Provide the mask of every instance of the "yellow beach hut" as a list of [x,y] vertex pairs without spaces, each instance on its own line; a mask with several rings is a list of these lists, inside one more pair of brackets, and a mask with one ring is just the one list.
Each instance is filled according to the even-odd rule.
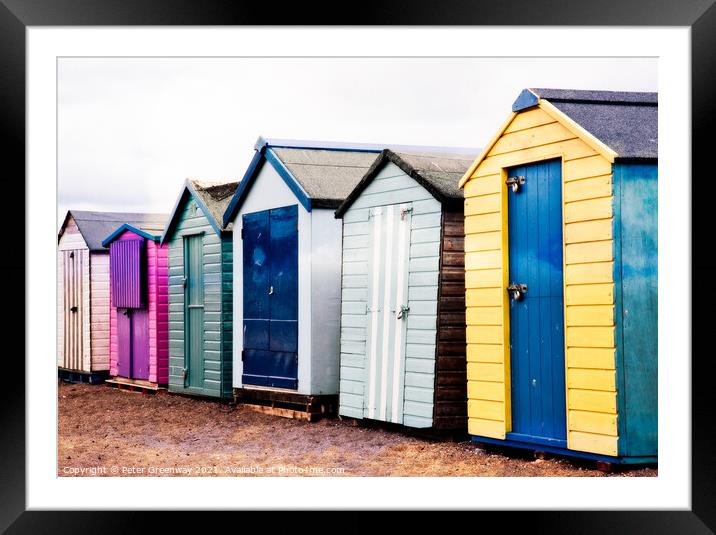
[[465,197],[466,304],[468,379],[468,430],[475,442],[499,444],[591,458],[599,461],[621,463],[656,462],[657,454],[657,93],[538,89],[526,89],[518,97],[507,120],[459,182]]

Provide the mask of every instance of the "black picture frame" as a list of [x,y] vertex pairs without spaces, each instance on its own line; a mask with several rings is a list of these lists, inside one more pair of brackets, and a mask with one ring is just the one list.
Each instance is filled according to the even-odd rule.
[[[23,229],[23,242],[12,246],[14,260],[0,263],[6,294],[0,316],[5,335],[3,368],[6,378],[0,390],[0,420],[2,427],[0,446],[0,531],[11,533],[116,533],[184,528],[197,515],[113,512],[31,512],[25,510],[25,381],[24,361],[11,356],[25,353],[24,339],[18,333],[27,331],[24,289],[33,282],[25,276],[25,248],[33,245],[25,232],[25,187],[25,31],[28,26],[162,25],[274,25],[289,24],[412,25],[435,24],[468,25],[684,26],[692,28],[692,174],[708,183],[710,175],[705,165],[711,151],[707,148],[716,99],[716,8],[713,0],[572,0],[565,2],[514,0],[471,2],[454,0],[398,2],[364,2],[352,9],[338,2],[291,3],[269,11],[264,4],[223,0],[151,0],[0,0],[0,128],[4,133],[2,149],[6,215]],[[684,349],[692,348],[692,507],[690,511],[593,512],[524,512],[480,513],[495,516],[494,522],[508,523],[510,530],[557,533],[714,533],[716,529],[716,476],[714,422],[712,351],[706,346],[711,313],[696,310],[709,304],[700,298],[692,300],[693,332]],[[708,256],[710,243],[709,190],[692,198],[692,282],[706,283],[715,268]],[[325,517],[321,523],[290,520],[292,531],[310,527],[311,532],[364,532],[375,525],[368,513],[353,513],[340,524]],[[401,520],[404,529],[424,525],[423,515],[412,514]],[[222,526],[225,513],[207,512],[213,516],[211,524]],[[684,180],[684,187],[697,184],[688,177],[663,177],[663,180]],[[267,517],[265,513],[250,513],[261,517],[242,520],[244,526]],[[465,519],[452,518],[449,523],[457,527]],[[687,355],[671,355],[667,358],[683,358]]]

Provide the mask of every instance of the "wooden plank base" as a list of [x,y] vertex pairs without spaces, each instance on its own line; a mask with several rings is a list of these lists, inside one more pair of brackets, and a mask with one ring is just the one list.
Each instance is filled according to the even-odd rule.
[[77,383],[100,384],[106,381],[109,375],[107,371],[88,372],[58,368],[58,378],[66,382],[73,383]]
[[142,380],[137,380],[120,377],[114,377],[105,381],[107,386],[131,392],[136,392],[146,394],[154,394],[161,389],[157,384]]
[[281,417],[305,420],[313,422],[325,417],[334,417],[337,413],[338,395],[306,395],[293,392],[277,391],[265,389],[242,389],[234,389],[234,400],[237,404],[241,404],[252,410],[263,413]]

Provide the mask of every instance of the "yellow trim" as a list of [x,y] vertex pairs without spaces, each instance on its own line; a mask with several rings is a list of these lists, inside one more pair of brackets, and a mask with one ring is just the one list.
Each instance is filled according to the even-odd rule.
[[490,152],[495,144],[502,136],[504,132],[509,126],[512,121],[518,114],[512,111],[502,126],[485,147],[470,167],[465,173],[459,183],[459,187],[462,188],[467,182],[480,164]]
[[[547,100],[540,98],[538,104],[538,108],[541,109],[572,132],[607,160],[608,162],[613,163],[618,154],[562,112]],[[511,112],[507,119],[502,126],[492,138],[460,180],[459,187],[462,188],[470,179],[480,164],[489,154],[496,143],[503,135],[519,112]]]
[[547,100],[540,99],[538,107],[547,113],[562,124],[589,145],[611,163],[613,163],[618,154],[611,149],[569,117],[558,109]]

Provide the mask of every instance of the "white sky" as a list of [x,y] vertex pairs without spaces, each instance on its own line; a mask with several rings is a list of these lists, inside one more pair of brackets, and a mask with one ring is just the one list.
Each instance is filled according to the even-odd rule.
[[657,91],[657,60],[653,58],[291,58],[125,58],[66,58],[58,60],[58,226],[67,209],[170,212],[185,178],[218,179],[241,178],[254,152],[252,147],[258,137],[481,148],[502,124],[519,92],[526,87],[544,87],[644,91]]

